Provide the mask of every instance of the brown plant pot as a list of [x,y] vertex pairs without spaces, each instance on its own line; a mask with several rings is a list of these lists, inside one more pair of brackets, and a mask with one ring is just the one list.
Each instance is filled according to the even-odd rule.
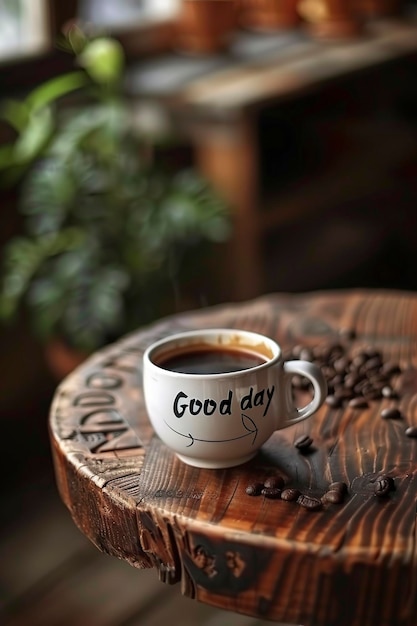
[[88,354],[70,347],[60,338],[49,340],[45,347],[45,360],[50,371],[53,376],[58,382],[62,380],[86,360]]
[[182,0],[177,22],[175,42],[176,48],[180,51],[196,54],[211,54],[222,50],[226,48],[237,25],[237,6],[235,0]]
[[309,25],[309,29],[312,35],[320,38],[329,39],[339,39],[356,37],[362,33],[362,22],[354,6],[352,1],[346,0],[300,0],[298,8],[299,12]]
[[249,29],[262,30],[272,30],[295,27],[300,21],[300,16],[298,12],[297,7],[299,0],[241,0],[239,11],[239,21],[242,26]]

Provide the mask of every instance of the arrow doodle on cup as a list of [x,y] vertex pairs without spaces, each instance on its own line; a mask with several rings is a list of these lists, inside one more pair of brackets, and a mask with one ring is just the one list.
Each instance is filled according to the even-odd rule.
[[255,422],[248,416],[242,413],[241,418],[242,424],[244,428],[248,432],[239,436],[228,439],[217,440],[213,440],[201,439],[193,436],[191,433],[185,434],[178,431],[171,426],[164,420],[166,425],[174,432],[179,435],[185,438],[190,439],[190,443],[185,447],[191,447],[195,441],[199,442],[210,443],[222,443],[237,440],[253,435],[252,445],[254,445],[258,434],[258,429]]

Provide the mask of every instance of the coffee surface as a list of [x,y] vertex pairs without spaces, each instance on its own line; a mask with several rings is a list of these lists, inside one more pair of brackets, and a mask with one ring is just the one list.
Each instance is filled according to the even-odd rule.
[[203,347],[199,347],[198,349],[183,351],[175,353],[171,353],[157,361],[157,365],[165,369],[179,373],[194,374],[218,374],[231,372],[235,372],[252,368],[266,362],[266,358],[256,353],[239,349],[234,349]]

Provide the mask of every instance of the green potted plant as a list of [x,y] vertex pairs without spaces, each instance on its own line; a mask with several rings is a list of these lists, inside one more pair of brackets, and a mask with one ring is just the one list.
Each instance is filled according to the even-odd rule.
[[24,232],[10,241],[5,252],[0,295],[0,315],[3,320],[13,320],[22,304],[26,307],[37,334],[49,347],[64,343],[85,355],[170,309],[169,304],[173,299],[172,276],[177,280],[181,263],[191,249],[195,256],[204,242],[221,242],[229,235],[228,209],[196,171],[164,168],[151,141],[135,125],[130,104],[122,89],[124,58],[122,47],[112,38],[89,38],[75,25],[68,31],[65,42],[74,53],[79,69],[55,78],[37,88],[22,101],[4,103],[2,116],[16,131],[16,140],[0,149],[0,167],[9,184],[20,176],[19,210],[23,217]]

